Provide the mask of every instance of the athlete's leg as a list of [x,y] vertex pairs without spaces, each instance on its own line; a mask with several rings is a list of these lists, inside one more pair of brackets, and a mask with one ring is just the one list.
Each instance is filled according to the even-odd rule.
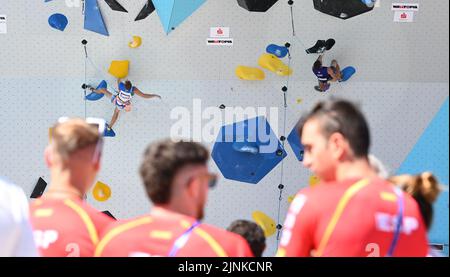
[[342,79],[341,70],[339,65],[337,61],[335,60],[333,60],[331,64],[331,65],[334,69],[334,71],[338,80],[341,80]]
[[319,81],[319,87],[322,91],[326,91],[327,89],[327,84],[328,84],[327,82],[323,82]]
[[106,89],[104,88],[101,89],[92,89],[93,92],[100,94],[105,94],[107,97],[112,98],[113,95],[111,95],[113,94]]
[[114,111],[114,113],[110,122],[109,127],[110,128],[112,128],[115,123],[117,120],[119,116],[120,110],[116,107]]

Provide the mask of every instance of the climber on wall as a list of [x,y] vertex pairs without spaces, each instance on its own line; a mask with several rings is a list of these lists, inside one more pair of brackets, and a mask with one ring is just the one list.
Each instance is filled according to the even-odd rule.
[[88,85],[88,87],[91,91],[99,94],[103,94],[107,95],[115,106],[114,112],[111,120],[109,124],[107,124],[105,131],[105,136],[115,136],[115,132],[111,129],[116,122],[119,116],[120,111],[124,110],[127,112],[131,111],[131,100],[134,94],[147,99],[154,98],[161,98],[161,96],[156,94],[148,94],[144,93],[136,87],[132,85],[131,81],[127,80],[122,83],[121,79],[117,79],[118,93],[114,94],[108,91],[106,88],[96,89]]

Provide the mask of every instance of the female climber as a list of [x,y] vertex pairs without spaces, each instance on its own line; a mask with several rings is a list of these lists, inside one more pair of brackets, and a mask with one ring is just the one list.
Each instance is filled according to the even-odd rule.
[[137,88],[133,86],[129,80],[122,82],[121,79],[117,79],[118,90],[118,94],[113,94],[106,89],[107,88],[96,89],[90,86],[87,87],[93,92],[106,95],[111,99],[111,101],[115,106],[114,112],[110,123],[106,125],[105,136],[115,136],[115,132],[111,129],[116,122],[119,116],[120,111],[124,110],[127,112],[131,111],[131,100],[134,94],[147,99],[154,98],[161,98],[161,96],[154,94],[148,94],[144,93]]
[[323,66],[322,61],[322,56],[324,55],[320,55],[313,65],[313,66],[312,70],[317,77],[319,82],[319,85],[314,88],[319,91],[324,92],[329,89],[330,85],[329,82],[333,82],[340,81],[342,80],[341,71],[340,67],[336,60],[333,60],[330,67],[327,67]]

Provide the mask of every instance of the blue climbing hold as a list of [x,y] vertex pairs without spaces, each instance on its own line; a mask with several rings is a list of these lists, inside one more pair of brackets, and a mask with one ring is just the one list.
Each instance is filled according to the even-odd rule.
[[113,129],[108,126],[110,125],[106,124],[105,125],[104,136],[107,137],[115,137],[116,135]]
[[[91,101],[95,101],[101,99],[104,95],[104,94],[93,92],[91,92],[91,93],[87,95],[85,99]],[[107,82],[104,80],[103,79],[97,87],[96,90],[107,88]]]
[[287,56],[288,54],[288,50],[287,48],[283,46],[279,46],[274,44],[271,44],[267,46],[266,51],[267,53],[272,54],[278,57],[279,58],[283,58]]
[[151,0],[155,8],[166,33],[168,34],[177,27],[185,20],[204,4],[207,0],[190,0],[188,1],[184,0]]
[[65,31],[64,30],[68,24],[68,20],[66,16],[62,14],[58,13],[54,13],[56,14],[51,15],[48,20],[49,25],[53,28],[61,31]]
[[370,8],[374,7],[376,0],[362,0],[360,1],[366,5],[366,6]]
[[234,142],[232,148],[236,151],[244,153],[258,154],[259,152],[259,146],[254,142]]
[[344,82],[351,78],[356,72],[356,69],[354,67],[350,66],[345,68],[341,71],[341,74],[342,78],[341,82]]
[[279,163],[288,155],[264,116],[254,118],[245,120],[228,125],[222,126],[212,151],[212,157],[218,167],[225,178],[228,179],[247,183],[256,184],[262,179]]
[[106,36],[110,36],[104,22],[101,12],[98,6],[97,0],[85,0],[85,8],[84,29],[98,33]]
[[304,148],[302,144],[301,145],[301,140],[299,136],[298,131],[297,124],[292,130],[289,135],[287,139],[294,153],[299,161],[303,161],[304,155]]

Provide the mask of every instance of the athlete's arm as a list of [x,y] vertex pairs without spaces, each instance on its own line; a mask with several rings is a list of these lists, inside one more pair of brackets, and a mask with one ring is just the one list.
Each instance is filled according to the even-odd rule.
[[137,88],[136,89],[135,87],[133,92],[139,96],[147,99],[152,98],[160,98],[161,100],[161,96],[156,94],[148,94],[144,93]]

